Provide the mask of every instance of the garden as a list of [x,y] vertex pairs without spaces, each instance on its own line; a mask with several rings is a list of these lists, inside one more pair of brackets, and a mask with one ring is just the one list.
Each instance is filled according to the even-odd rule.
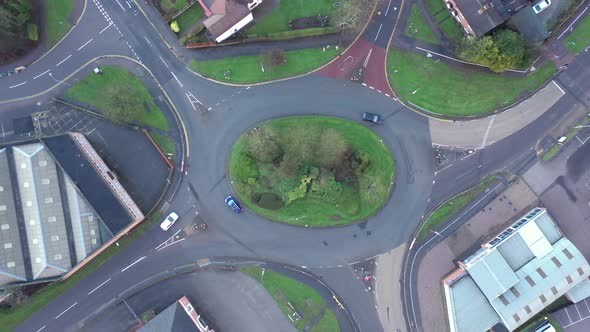
[[395,179],[395,163],[391,153],[374,131],[353,121],[321,116],[304,116],[275,119],[261,123],[242,134],[233,147],[229,162],[229,172],[236,193],[246,207],[263,216],[273,220],[306,227],[326,227],[347,224],[366,219],[380,210],[389,198]]

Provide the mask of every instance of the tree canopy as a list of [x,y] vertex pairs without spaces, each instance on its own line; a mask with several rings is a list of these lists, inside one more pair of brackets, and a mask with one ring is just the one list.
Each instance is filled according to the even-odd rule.
[[506,29],[502,29],[490,36],[483,36],[478,38],[466,37],[462,42],[459,49],[459,55],[466,60],[489,66],[492,71],[501,72],[511,68],[517,68],[523,64],[527,53],[523,37],[519,33]]

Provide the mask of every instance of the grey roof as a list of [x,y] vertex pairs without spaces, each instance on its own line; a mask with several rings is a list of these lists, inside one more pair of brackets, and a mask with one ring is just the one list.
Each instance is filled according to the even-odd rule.
[[494,249],[481,259],[478,260],[467,268],[467,270],[475,282],[487,298],[491,300],[503,293],[518,282],[519,279],[501,254]]
[[535,14],[530,5],[527,5],[512,16],[511,21],[517,28],[527,42],[532,43],[539,43],[545,40],[549,36],[549,32],[546,27],[543,23],[542,19],[536,14]]
[[512,270],[517,270],[534,258],[533,254],[526,243],[520,235],[521,234],[515,234],[497,247],[498,250],[506,260],[510,266]]
[[14,161],[28,242],[28,247],[31,260],[33,279],[40,279],[58,276],[71,269],[71,261],[64,217],[55,163],[47,152],[42,144],[34,143],[13,147]]
[[547,239],[549,243],[553,244],[563,237],[563,235],[548,213],[546,212],[538,215],[534,220],[535,222]]
[[501,0],[454,0],[463,17],[468,23],[476,37],[478,37],[490,31],[507,20],[510,16],[503,3]]
[[181,305],[176,300],[175,302],[157,315],[145,325],[138,330],[138,332],[179,332],[200,331]]
[[501,319],[471,277],[467,275],[456,282],[450,287],[445,287],[445,292],[448,293],[447,297],[450,301],[449,307],[452,311],[454,327],[454,332],[463,332],[486,331],[501,321]]
[[26,273],[21,243],[21,238],[18,225],[12,187],[12,182],[7,155],[7,150],[4,148],[0,150],[0,274],[3,278],[2,284],[20,281],[26,281]]

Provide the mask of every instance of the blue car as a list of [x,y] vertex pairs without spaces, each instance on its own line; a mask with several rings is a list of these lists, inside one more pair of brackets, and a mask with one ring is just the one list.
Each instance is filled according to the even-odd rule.
[[237,200],[235,199],[230,195],[231,196],[227,196],[225,200],[226,204],[235,212],[233,213],[240,214],[242,211],[242,209]]

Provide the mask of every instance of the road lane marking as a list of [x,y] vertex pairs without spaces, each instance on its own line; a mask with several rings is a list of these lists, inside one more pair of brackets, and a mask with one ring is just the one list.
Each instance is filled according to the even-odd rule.
[[553,83],[562,93],[563,94],[565,95],[566,94],[564,90],[553,80],[552,83],[553,81]]
[[168,69],[169,67],[162,57],[160,55],[159,57],[160,59],[164,64]]
[[111,26],[113,25],[112,21],[111,23],[100,31],[99,34],[101,34],[107,29]]
[[380,24],[379,28],[375,37],[374,41],[376,41],[379,35],[382,28],[382,24]]
[[36,332],[39,332],[45,329],[46,327],[46,325],[44,325],[44,326],[37,330]]
[[57,316],[54,318],[57,319],[60,317],[76,305],[79,303],[77,302],[76,302],[73,304]]
[[385,15],[386,16],[387,16],[391,5],[392,0],[389,0],[389,3],[386,10]]
[[364,62],[363,66],[365,69],[369,61],[373,49],[371,48],[369,51],[369,52]]
[[140,262],[146,258],[146,256],[144,256],[140,258],[123,269],[120,271],[123,272],[130,268],[136,264]]
[[94,39],[92,38],[89,40],[77,49],[79,51],[85,47],[87,45]]
[[180,86],[182,88],[183,88],[183,84],[182,83],[176,76],[172,71],[171,73]]
[[99,285],[87,294],[90,295],[104,285],[112,279],[110,278],[108,279]]
[[152,45],[148,38],[144,36],[144,38],[150,46],[151,45]]
[[126,10],[119,1],[120,0],[116,0],[116,1],[123,11],[127,11]]
[[72,56],[71,54],[69,55],[61,61],[60,62],[56,64],[56,67],[60,65],[71,57]]
[[[173,240],[174,237],[180,233],[181,229],[178,230],[178,231],[173,234],[173,235],[156,247],[153,249],[157,250],[166,244],[168,241]],[[190,190],[188,187],[187,190]]]
[[34,77],[33,79],[36,79],[44,75],[50,71],[51,70],[46,70],[46,71]]
[[197,110],[194,104],[195,104],[195,102],[201,105],[202,105],[201,101],[197,98],[189,91],[188,91],[184,94],[186,95],[188,99],[191,104],[191,105],[195,111]]
[[496,115],[493,115],[491,118],[485,133],[480,147],[481,149],[485,147],[488,137],[489,134],[495,119]]
[[9,89],[15,88],[23,85],[26,84],[26,80],[25,82],[20,83],[9,87]]

